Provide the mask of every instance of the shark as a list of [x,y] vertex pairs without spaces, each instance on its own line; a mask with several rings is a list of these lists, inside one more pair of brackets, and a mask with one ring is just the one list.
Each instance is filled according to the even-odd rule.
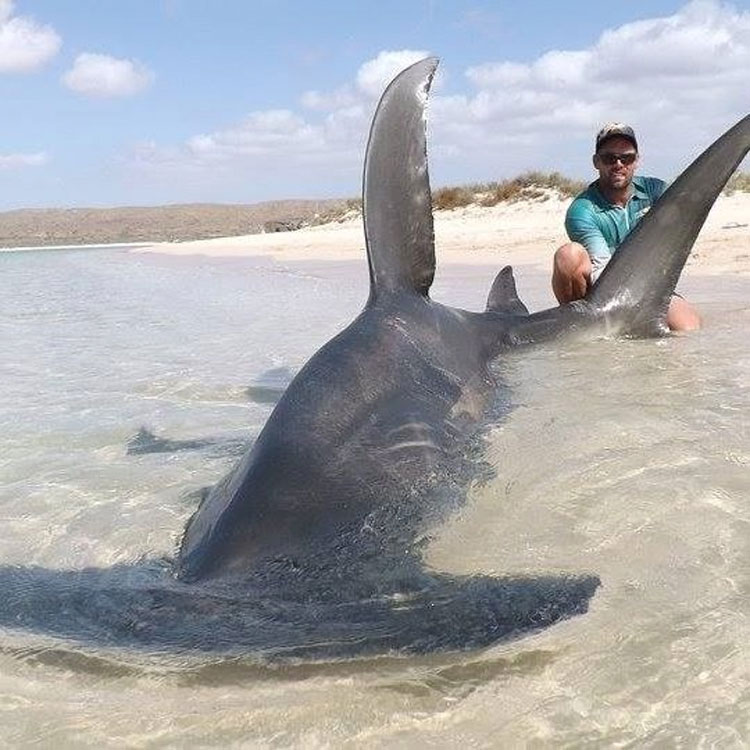
[[502,268],[492,283],[484,311],[473,312],[441,304],[429,297],[436,261],[426,141],[426,106],[438,60],[427,57],[400,72],[383,93],[372,122],[364,163],[363,214],[370,284],[365,308],[349,325],[315,353],[284,390],[256,441],[204,498],[188,522],[175,559],[73,571],[0,565],[0,625],[42,632],[70,641],[163,650],[251,653],[267,659],[326,659],[388,653],[417,653],[481,648],[540,629],[585,612],[601,581],[594,573],[462,577],[427,567],[422,559],[430,532],[465,502],[471,486],[497,471],[481,459],[487,429],[507,413],[506,387],[493,364],[513,350],[571,336],[667,336],[666,309],[688,255],[715,199],[750,148],[750,116],[745,117],[714,142],[673,183],[625,241],[584,299],[531,314],[519,297],[511,267]]

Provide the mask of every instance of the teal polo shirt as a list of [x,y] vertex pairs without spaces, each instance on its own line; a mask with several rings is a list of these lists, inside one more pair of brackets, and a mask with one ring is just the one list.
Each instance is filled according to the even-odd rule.
[[593,268],[592,276],[596,278],[618,247],[633,228],[662,194],[667,187],[666,183],[658,178],[635,176],[632,181],[633,193],[625,206],[613,205],[601,193],[596,182],[589,185],[587,189],[575,198],[566,214],[565,227],[570,240],[580,243],[585,247],[591,259]]

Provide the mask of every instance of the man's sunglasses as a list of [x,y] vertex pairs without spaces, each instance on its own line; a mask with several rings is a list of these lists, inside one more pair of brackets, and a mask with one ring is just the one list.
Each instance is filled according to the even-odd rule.
[[613,166],[619,161],[625,166],[629,166],[635,162],[637,155],[635,152],[631,152],[618,154],[618,153],[603,152],[598,154],[599,159],[607,166]]

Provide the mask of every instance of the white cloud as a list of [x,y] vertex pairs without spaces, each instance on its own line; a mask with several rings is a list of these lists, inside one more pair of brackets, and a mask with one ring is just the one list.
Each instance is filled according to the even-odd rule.
[[345,86],[330,92],[322,92],[314,90],[307,91],[302,95],[301,100],[302,105],[308,109],[320,111],[331,111],[351,106],[357,102],[358,98],[356,92],[349,86]]
[[379,97],[387,83],[399,72],[409,65],[429,56],[429,51],[401,50],[399,51],[381,51],[377,57],[364,63],[360,68],[356,77],[357,88],[366,95],[372,97]]
[[28,72],[39,68],[58,53],[62,40],[52,27],[38,24],[34,19],[21,16],[13,16],[14,7],[12,0],[0,0],[0,72]]
[[613,77],[619,70],[626,69],[633,80],[676,78],[688,79],[701,74],[712,74],[747,65],[750,60],[750,13],[739,13],[730,7],[703,0],[696,0],[671,17],[651,19],[629,24],[603,34],[596,46],[597,64],[596,77]]
[[[641,20],[604,31],[592,47],[574,50],[550,50],[529,64],[503,60],[470,67],[465,74],[475,90],[466,96],[464,112],[453,111],[453,122],[435,125],[438,137],[462,123],[475,125],[475,141],[457,145],[464,157],[489,145],[527,141],[529,148],[500,154],[512,170],[527,167],[554,167],[562,145],[586,141],[586,155],[577,162],[585,166],[593,134],[604,120],[631,121],[641,135],[641,147],[651,154],[650,168],[673,169],[724,128],[747,112],[750,75],[750,14],[714,0],[694,0],[671,16]],[[568,157],[558,168],[567,168],[573,161]]]
[[48,160],[47,154],[42,152],[27,154],[20,153],[12,154],[0,154],[0,169],[10,169],[26,167],[40,166],[46,164]]
[[62,80],[67,87],[80,94],[92,97],[103,98],[133,96],[150,86],[154,79],[154,74],[139,61],[115,58],[108,55],[88,53],[82,53],[76,57],[73,68],[63,75]]
[[427,56],[427,52],[408,50],[381,52],[373,59],[360,66],[354,81],[329,92],[309,91],[301,97],[301,105],[311,112],[309,118],[286,109],[251,112],[243,121],[225,129],[193,136],[182,145],[161,147],[152,143],[138,145],[134,158],[139,165],[168,165],[170,169],[182,167],[191,170],[222,165],[227,167],[241,163],[245,169],[258,165],[274,164],[277,169],[287,164],[292,170],[295,163],[304,162],[347,164],[354,172],[358,172],[362,148],[367,135],[369,120],[376,101],[386,83],[399,71],[411,63]]
[[[430,106],[431,171],[436,183],[500,178],[531,168],[556,170],[579,176],[590,174],[594,134],[604,121],[628,121],[637,129],[647,171],[669,178],[705,145],[748,111],[750,71],[750,11],[740,11],[717,0],[694,0],[669,17],[647,19],[605,30],[593,44],[586,48],[549,50],[529,62],[499,59],[466,69],[463,82],[455,75],[451,78],[453,93],[445,96],[434,86]],[[307,91],[298,109],[253,112],[241,122],[167,146],[151,144],[138,150],[138,164],[208,171],[210,167],[249,174],[256,166],[276,176],[300,174],[300,165],[314,163],[327,167],[317,172],[322,182],[337,170],[355,185],[359,174],[368,127],[377,97],[395,73],[429,53],[419,50],[384,51],[364,62],[348,81],[329,91]]]
[[356,74],[354,84],[347,84],[329,92],[311,90],[302,95],[301,103],[308,109],[331,112],[352,107],[364,101],[375,100],[381,95],[385,87],[395,75],[409,65],[429,56],[429,52],[417,50],[401,50],[397,51],[382,51],[374,58],[362,64]]
[[187,152],[195,158],[206,161],[229,160],[239,157],[262,157],[270,155],[282,156],[320,150],[322,146],[320,129],[305,122],[303,118],[288,110],[269,110],[250,114],[239,126],[210,134],[193,136],[186,144]]
[[467,69],[466,75],[473,84],[479,88],[492,87],[520,86],[526,84],[531,79],[531,69],[529,65],[511,62],[503,62],[499,63],[489,63]]
[[369,129],[370,107],[360,103],[348,107],[339,109],[327,115],[324,122],[324,135],[326,143],[351,151],[353,147],[359,147]]

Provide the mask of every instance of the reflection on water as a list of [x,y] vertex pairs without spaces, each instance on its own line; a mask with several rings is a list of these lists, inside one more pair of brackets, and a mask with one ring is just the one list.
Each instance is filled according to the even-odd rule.
[[[13,629],[0,631],[0,744],[112,745],[403,745],[468,743],[487,747],[525,743],[574,746],[608,744],[742,746],[750,736],[750,661],[747,655],[750,577],[750,445],[746,415],[750,406],[750,284],[736,279],[688,282],[686,290],[705,312],[707,327],[701,334],[659,341],[606,341],[529,349],[498,363],[514,390],[508,419],[491,428],[488,455],[497,477],[474,486],[462,511],[436,531],[426,557],[434,568],[462,575],[593,571],[603,580],[587,614],[521,641],[463,654],[260,667],[248,658],[191,657],[117,649],[95,652]],[[170,555],[200,489],[220,478],[235,458],[229,447],[252,440],[272,408],[272,397],[317,347],[356,315],[367,293],[365,264],[299,265],[286,274],[268,261],[160,258],[107,252],[3,253],[0,317],[4,378],[0,398],[0,510],[3,520],[0,563],[64,570],[134,564],[143,556]],[[434,297],[481,310],[494,272],[442,268]],[[520,271],[521,294],[536,308],[549,302],[545,279]],[[128,453],[128,444],[145,425],[154,444],[185,449]],[[248,387],[270,389],[254,399]]]

